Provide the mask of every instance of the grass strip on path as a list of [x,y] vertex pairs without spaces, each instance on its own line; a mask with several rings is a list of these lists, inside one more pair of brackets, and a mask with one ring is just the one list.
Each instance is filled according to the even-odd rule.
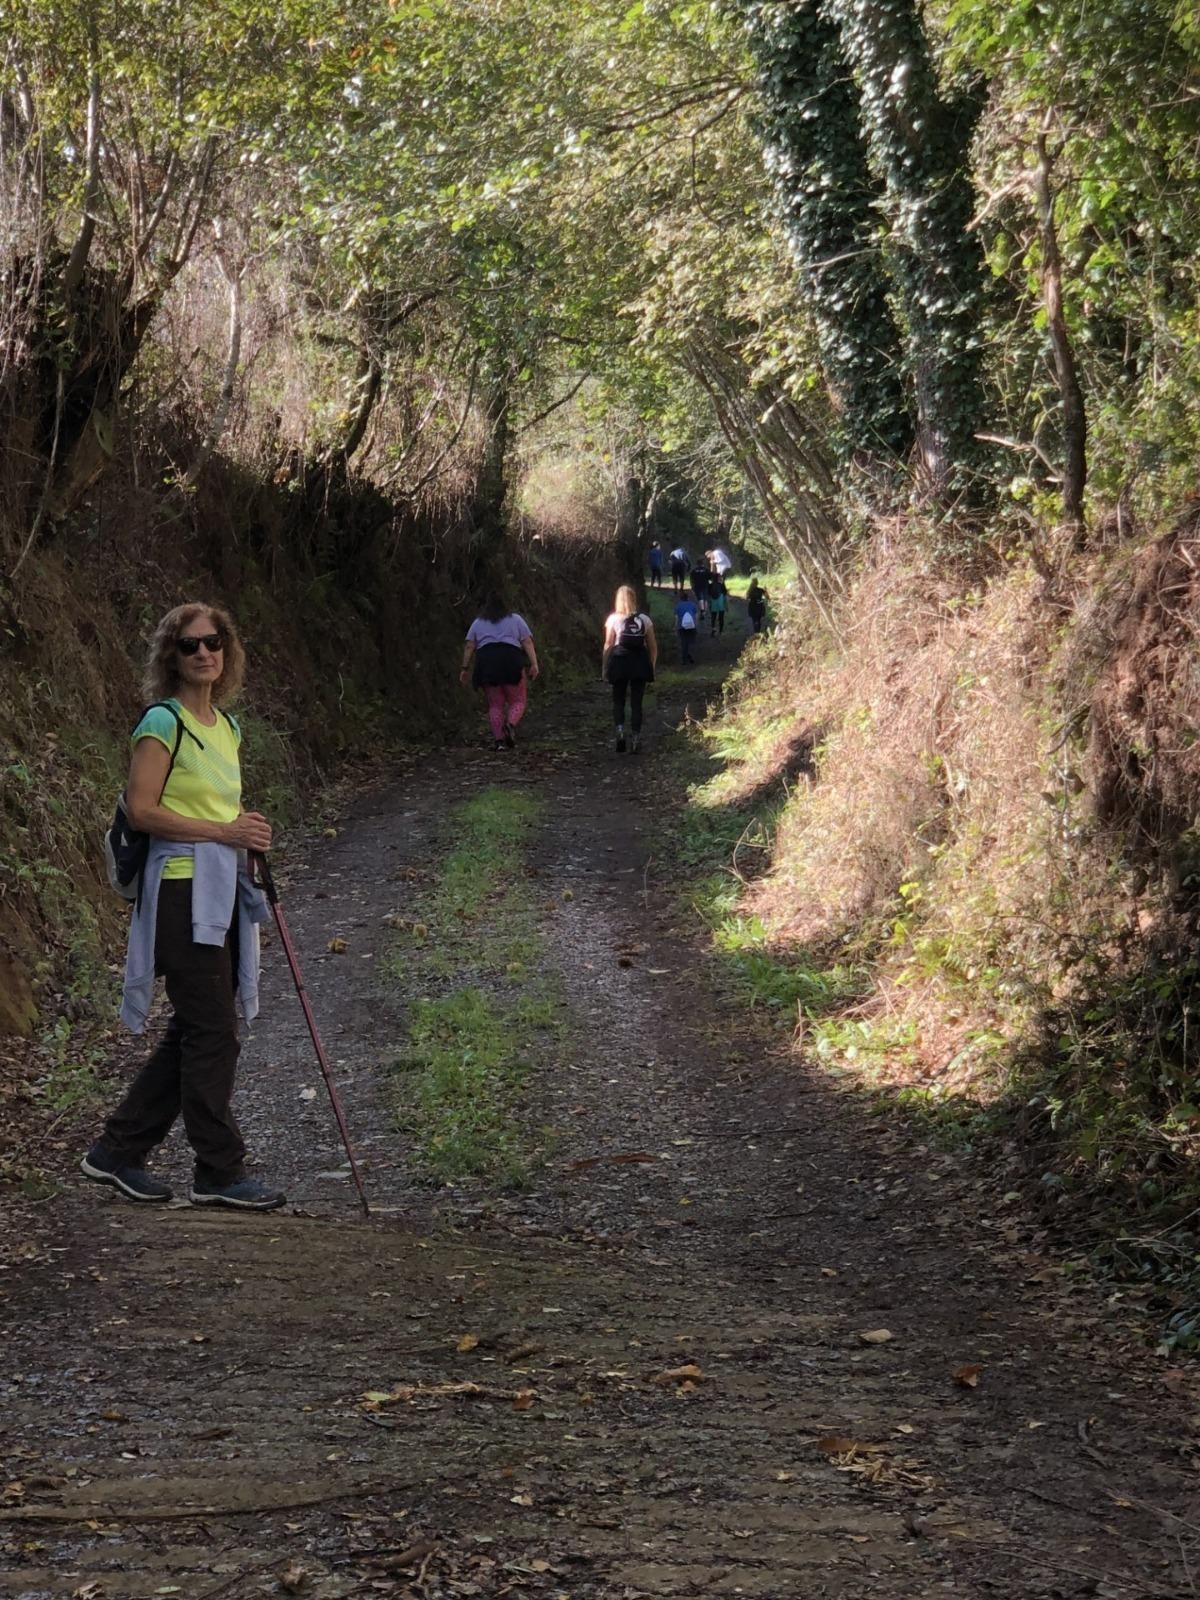
[[454,841],[429,892],[419,900],[387,963],[398,980],[444,991],[416,998],[411,1006],[408,1043],[394,1066],[399,1124],[414,1141],[416,1161],[431,1179],[446,1182],[486,1176],[514,1186],[524,1181],[540,1147],[538,1130],[529,1128],[521,1112],[522,1090],[537,1056],[563,1029],[560,1001],[541,972],[542,944],[534,895],[526,873],[526,846],[541,813],[540,801],[526,790],[491,786],[452,811],[446,833]]

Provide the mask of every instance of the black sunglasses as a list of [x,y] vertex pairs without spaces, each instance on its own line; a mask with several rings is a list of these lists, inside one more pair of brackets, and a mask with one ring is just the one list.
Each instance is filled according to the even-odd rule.
[[221,632],[200,636],[182,636],[177,641],[177,647],[181,655],[189,656],[195,655],[202,644],[211,654],[223,650],[224,636]]

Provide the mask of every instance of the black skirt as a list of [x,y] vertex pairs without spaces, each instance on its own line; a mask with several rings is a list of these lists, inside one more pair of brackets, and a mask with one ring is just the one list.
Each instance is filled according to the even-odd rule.
[[647,650],[633,652],[611,647],[606,654],[604,664],[604,678],[609,684],[636,682],[650,683],[654,681],[654,672]]
[[474,661],[473,684],[475,688],[503,685],[514,685],[520,682],[527,663],[527,657],[520,647],[498,642],[484,645],[476,650]]

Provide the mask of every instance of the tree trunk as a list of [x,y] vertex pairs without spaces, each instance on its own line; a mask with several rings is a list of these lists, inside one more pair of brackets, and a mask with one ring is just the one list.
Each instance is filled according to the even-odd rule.
[[832,0],[845,54],[860,82],[863,128],[872,165],[884,177],[891,274],[899,295],[905,329],[906,364],[913,381],[917,406],[917,449],[927,494],[938,503],[962,496],[979,450],[974,437],[984,422],[981,322],[984,267],[980,238],[967,228],[975,207],[969,180],[971,121],[942,100],[917,0]]
[[871,500],[887,502],[897,470],[907,459],[914,438],[902,373],[901,336],[889,302],[889,287],[880,246],[879,187],[870,173],[862,137],[859,98],[844,56],[840,37],[821,0],[799,0],[787,6],[746,0],[747,24],[765,110],[762,125],[767,160],[804,297],[814,323],[823,375],[841,428],[845,452],[864,474]]
[[47,510],[53,520],[67,514],[101,474],[112,455],[117,435],[121,384],[133,364],[161,302],[161,289],[128,306],[118,305],[103,283],[98,289],[92,343],[76,363],[66,383],[59,428],[58,461],[52,475],[52,489]]
[[334,453],[346,465],[357,450],[365,436],[370,418],[382,387],[383,367],[369,349],[363,349],[358,375],[358,384],[360,395],[358,407],[343,441]]
[[1038,134],[1034,186],[1041,242],[1041,287],[1062,410],[1063,455],[1062,492],[1064,520],[1074,528],[1076,543],[1081,544],[1085,526],[1084,497],[1087,474],[1087,428],[1086,409],[1076,365],[1073,348],[1063,309],[1061,256],[1058,243],[1051,178],[1052,163],[1044,130]]

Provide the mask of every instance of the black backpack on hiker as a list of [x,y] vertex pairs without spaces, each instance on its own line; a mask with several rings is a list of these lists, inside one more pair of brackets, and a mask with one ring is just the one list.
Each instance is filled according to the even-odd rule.
[[638,614],[623,616],[617,637],[616,646],[622,652],[636,654],[644,652],[646,645],[646,634],[644,618]]
[[[128,818],[126,793],[124,789],[117,799],[112,822],[105,835],[104,850],[108,880],[111,888],[124,899],[133,902],[140,900],[142,877],[149,850],[149,835],[133,827]],[[159,797],[160,801],[173,767],[185,733],[203,750],[203,742],[186,727],[178,710],[169,702],[161,700],[144,708],[135,727],[139,725],[149,710],[161,707],[169,711],[176,721],[176,735],[166,776]]]

